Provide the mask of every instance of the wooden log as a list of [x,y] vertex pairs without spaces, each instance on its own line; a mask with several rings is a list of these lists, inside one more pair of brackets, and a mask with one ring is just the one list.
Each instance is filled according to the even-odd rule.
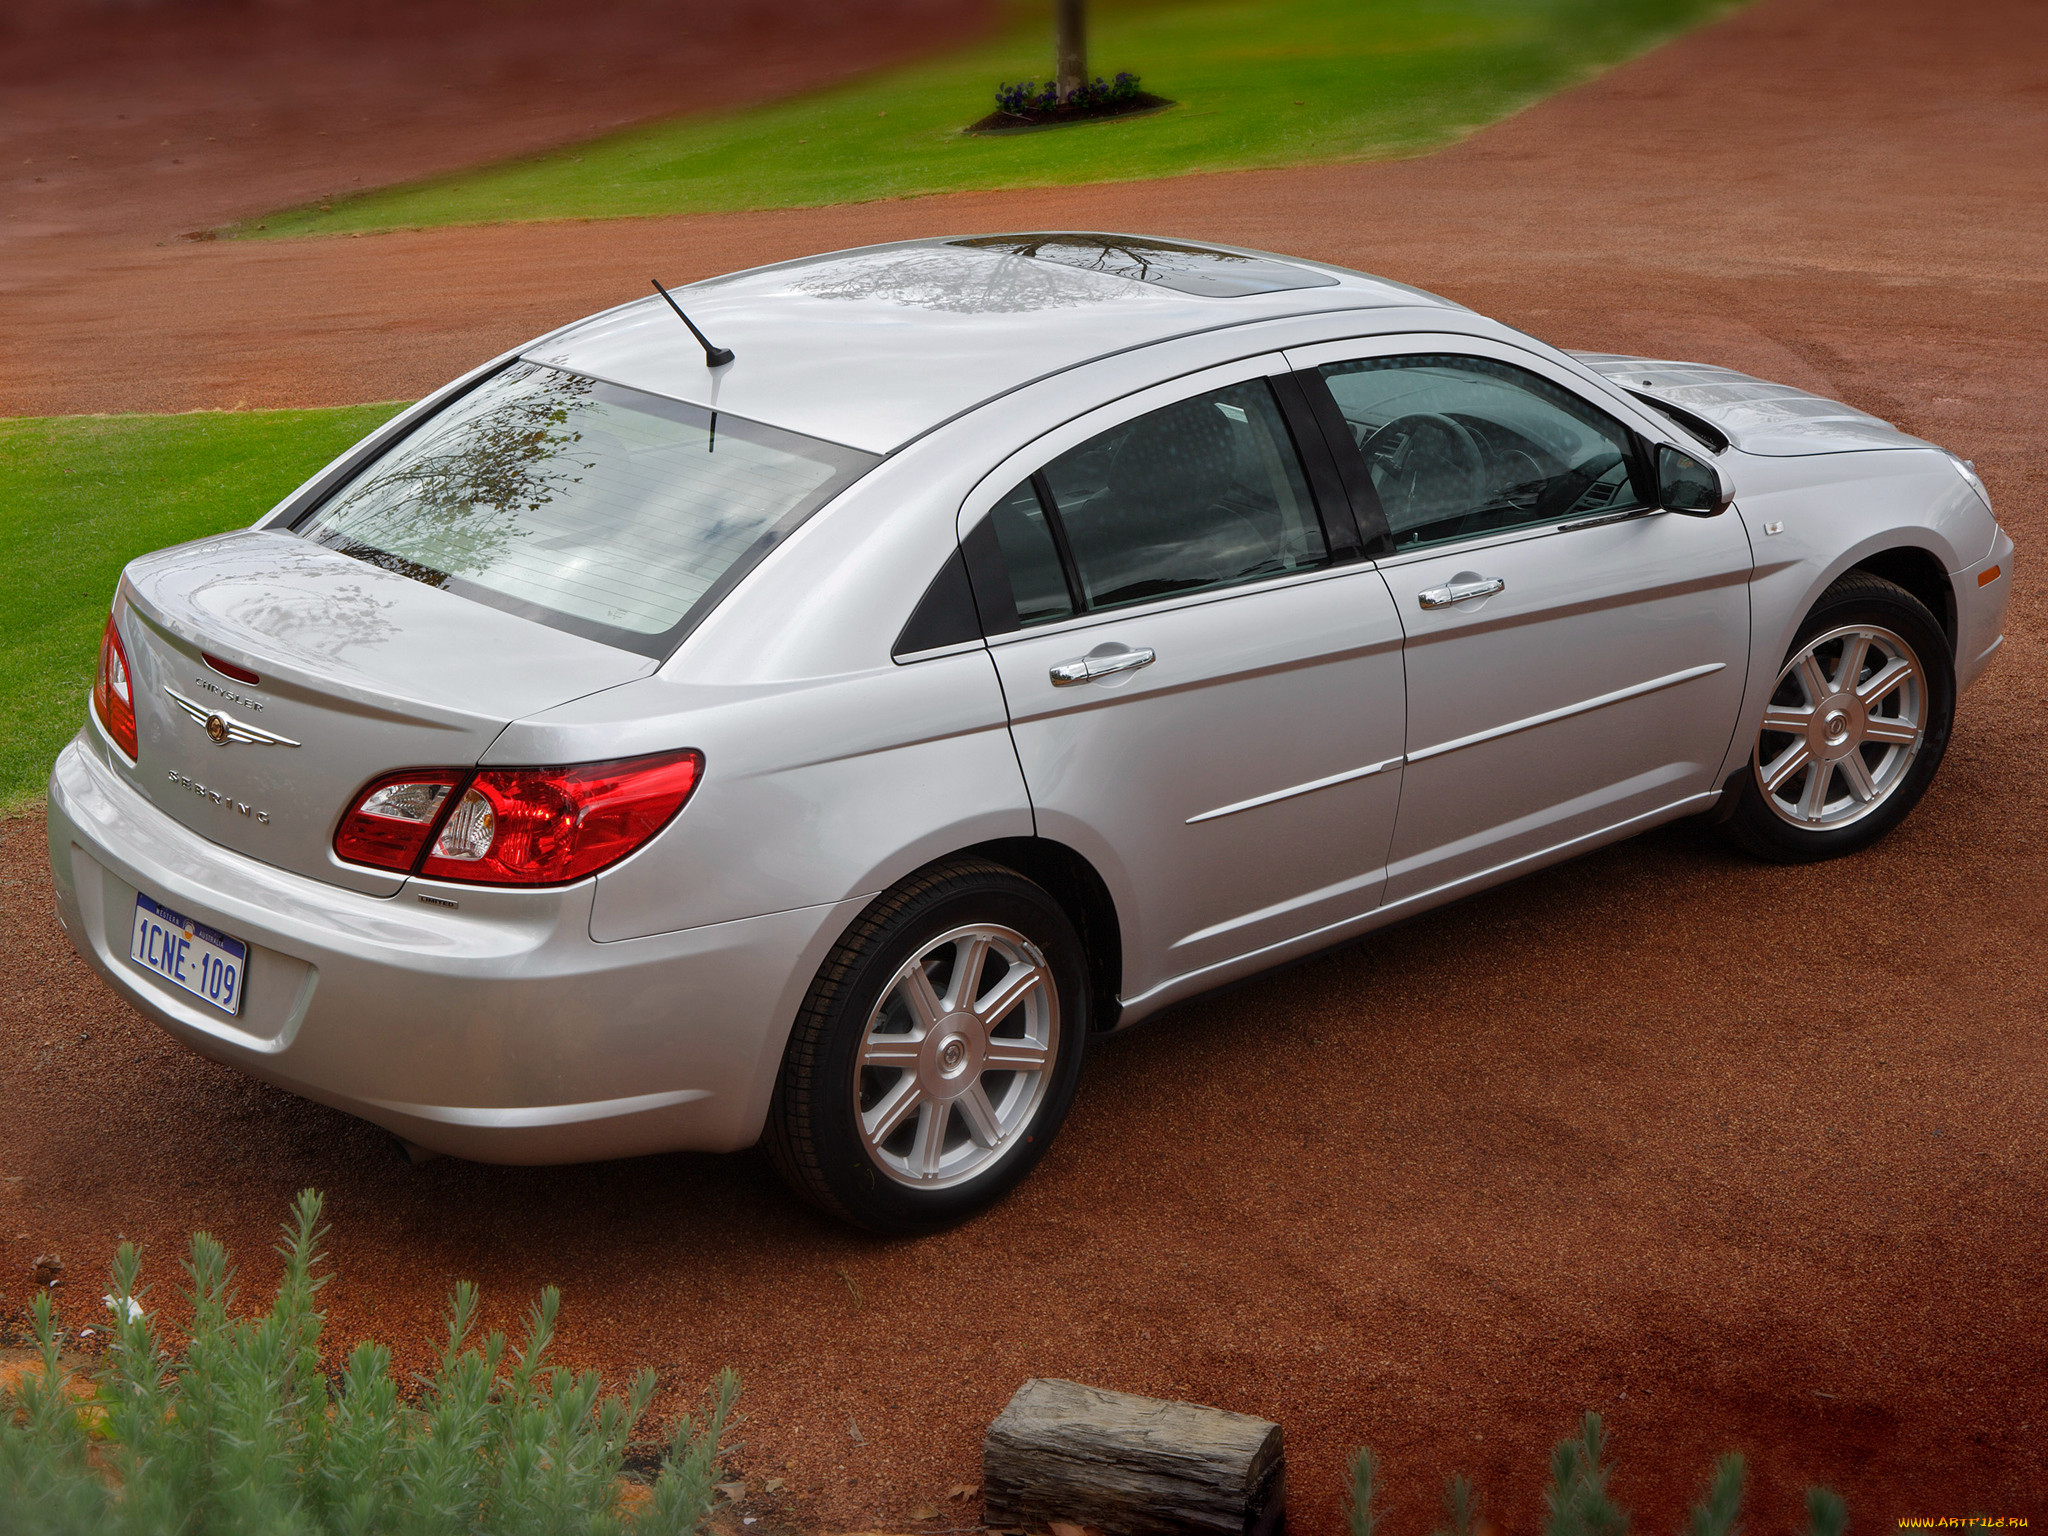
[[1042,1530],[1057,1520],[1093,1528],[1111,1536],[1270,1536],[1281,1529],[1284,1515],[1284,1452],[1281,1426],[1255,1417],[1199,1405],[1106,1391],[1059,1379],[1031,1379],[1021,1386],[985,1435],[983,1454],[983,1524],[997,1530]]

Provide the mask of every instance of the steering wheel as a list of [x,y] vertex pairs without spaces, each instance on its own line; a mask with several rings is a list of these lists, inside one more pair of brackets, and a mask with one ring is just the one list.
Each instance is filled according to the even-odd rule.
[[1415,413],[1394,418],[1369,434],[1361,444],[1389,520],[1396,531],[1477,510],[1486,499],[1486,456],[1472,432],[1454,418],[1440,413]]
[[1536,511],[1540,517],[1567,516],[1578,509],[1578,505],[1590,488],[1623,462],[1623,455],[1618,452],[1607,452],[1593,457],[1553,479],[1538,499]]

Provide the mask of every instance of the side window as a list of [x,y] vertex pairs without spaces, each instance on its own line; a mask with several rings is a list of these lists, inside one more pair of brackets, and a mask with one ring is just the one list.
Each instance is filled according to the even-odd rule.
[[1276,576],[1322,564],[1326,557],[1324,537],[1297,457],[1270,386],[1261,378],[1188,399],[1129,421],[1058,457],[1039,476],[1050,493],[1078,580],[1080,597],[1089,611]]
[[1578,517],[1642,508],[1633,479],[1633,439],[1620,424],[1571,393],[1521,368],[1484,359],[1451,355],[1417,355],[1325,365],[1320,371],[1364,456],[1398,550]]
[[1032,477],[1018,485],[991,510],[991,521],[1011,586],[1019,624],[1028,625],[1069,617],[1074,612],[1059,554]]

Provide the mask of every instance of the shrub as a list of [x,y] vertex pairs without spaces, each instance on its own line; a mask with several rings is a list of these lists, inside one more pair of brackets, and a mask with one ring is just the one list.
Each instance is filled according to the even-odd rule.
[[1140,93],[1138,75],[1120,71],[1111,82],[1098,78],[1082,84],[1063,98],[1055,81],[1038,82],[1034,80],[998,86],[994,97],[998,111],[1020,116],[1066,111],[1075,114],[1104,111],[1135,101]]
[[460,1533],[608,1536],[625,1531],[694,1536],[708,1511],[739,1382],[730,1370],[719,1373],[701,1416],[685,1415],[668,1447],[651,1497],[630,1520],[618,1506],[618,1478],[630,1436],[656,1390],[653,1371],[640,1371],[624,1398],[602,1396],[598,1376],[545,1365],[561,1298],[552,1286],[541,1293],[516,1350],[496,1331],[473,1345],[478,1291],[461,1282],[448,1305],[447,1343],[435,1370],[402,1393],[384,1345],[359,1343],[333,1383],[320,1368],[321,1197],[311,1189],[299,1195],[279,1246],[286,1268],[268,1313],[234,1318],[234,1273],[221,1243],[195,1233],[185,1267],[192,1320],[182,1352],[168,1353],[138,1289],[139,1256],[123,1242],[112,1268],[110,1343],[85,1397],[61,1369],[47,1291],[32,1306],[42,1372],[24,1376],[12,1395],[0,1394],[0,1529],[13,1536],[237,1532],[237,1536],[455,1536]]
[[[1559,1441],[1552,1454],[1550,1483],[1545,1493],[1545,1536],[1628,1536],[1630,1515],[1612,1502],[1607,1487],[1610,1469],[1603,1464],[1607,1438],[1599,1414],[1587,1412],[1576,1436]],[[1737,1452],[1720,1457],[1700,1501],[1694,1507],[1683,1536],[1735,1536],[1746,1474],[1745,1459]],[[1350,1536],[1375,1536],[1380,1518],[1373,1507],[1380,1465],[1370,1448],[1356,1451],[1348,1472]],[[1842,1498],[1824,1487],[1807,1489],[1808,1536],[1842,1536],[1848,1518]],[[1479,1527],[1474,1489],[1461,1474],[1448,1479],[1445,1498],[1450,1530],[1437,1536],[1471,1536]]]

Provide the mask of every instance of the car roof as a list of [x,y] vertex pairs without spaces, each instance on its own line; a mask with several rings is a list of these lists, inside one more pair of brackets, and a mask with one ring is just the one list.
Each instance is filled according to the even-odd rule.
[[677,288],[673,296],[712,343],[735,352],[735,361],[714,371],[682,322],[657,295],[624,305],[550,335],[522,355],[537,361],[878,453],[888,452],[968,409],[1038,379],[1108,355],[1180,336],[1256,321],[1338,310],[1456,305],[1412,287],[1321,263],[1210,243],[1092,232],[1040,232],[911,241],[853,249],[734,273]]

